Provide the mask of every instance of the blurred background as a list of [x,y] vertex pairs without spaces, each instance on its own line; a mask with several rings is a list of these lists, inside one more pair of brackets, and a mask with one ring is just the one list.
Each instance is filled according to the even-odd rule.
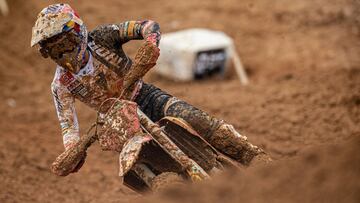
[[[359,148],[360,120],[360,6],[359,0],[220,0],[175,1],[171,0],[135,0],[131,1],[113,0],[61,1],[69,3],[80,15],[90,30],[101,24],[122,22],[128,20],[152,19],[160,23],[162,34],[189,28],[206,28],[224,32],[233,39],[250,81],[247,86],[241,86],[233,70],[224,80],[213,79],[184,82],[175,82],[160,76],[151,71],[145,80],[182,99],[232,124],[253,143],[265,149],[275,160],[273,164],[251,168],[242,173],[230,172],[210,182],[196,185],[190,190],[169,191],[156,197],[145,197],[146,201],[227,202],[249,201],[253,202],[273,200],[279,202],[299,201],[312,202],[360,202],[360,152]],[[116,153],[104,152],[96,145],[89,150],[87,160],[80,172],[63,178],[51,174],[49,167],[53,160],[63,151],[62,138],[50,90],[50,84],[54,76],[55,64],[49,60],[42,59],[35,49],[30,48],[31,29],[41,8],[59,1],[8,0],[9,14],[0,18],[0,131],[0,202],[124,202],[145,201],[122,185],[118,176],[118,157]],[[95,112],[78,102],[77,110],[83,134],[95,118]],[[126,52],[133,57],[141,41],[127,43]]]

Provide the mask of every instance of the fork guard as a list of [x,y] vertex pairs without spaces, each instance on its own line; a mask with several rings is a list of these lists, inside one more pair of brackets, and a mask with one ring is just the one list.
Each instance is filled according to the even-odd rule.
[[142,135],[138,135],[131,138],[125,143],[121,152],[120,151],[119,160],[119,176],[122,177],[132,168],[137,161],[138,157],[143,145],[153,139],[149,136],[150,135],[144,134]]

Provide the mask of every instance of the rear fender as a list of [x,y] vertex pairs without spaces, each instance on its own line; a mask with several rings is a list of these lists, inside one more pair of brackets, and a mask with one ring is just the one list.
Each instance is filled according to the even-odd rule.
[[126,142],[119,156],[119,176],[122,177],[131,169],[136,162],[138,158],[138,156],[142,148],[143,144],[147,143],[148,142],[152,139],[149,135],[145,134],[143,135],[138,135],[133,137]]

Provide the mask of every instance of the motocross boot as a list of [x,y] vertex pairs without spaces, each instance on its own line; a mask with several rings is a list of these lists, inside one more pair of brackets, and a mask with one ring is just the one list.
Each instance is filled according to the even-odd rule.
[[181,118],[191,125],[197,132],[201,135],[212,145],[217,149],[223,153],[233,158],[242,164],[248,166],[253,159],[267,162],[271,160],[270,159],[263,150],[258,147],[253,145],[247,141],[247,137],[241,135],[236,131],[232,125],[226,123],[222,120],[219,120],[211,116],[203,111],[198,109],[191,105],[174,97],[171,97],[165,106],[164,111],[165,116],[171,116]]

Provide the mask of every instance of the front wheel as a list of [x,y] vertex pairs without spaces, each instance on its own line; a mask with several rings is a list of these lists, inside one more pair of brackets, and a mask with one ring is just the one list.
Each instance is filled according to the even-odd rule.
[[151,188],[153,192],[158,192],[163,191],[168,188],[171,187],[179,187],[184,186],[186,182],[185,181],[179,174],[172,172],[165,172],[156,176],[152,181],[152,183]]

